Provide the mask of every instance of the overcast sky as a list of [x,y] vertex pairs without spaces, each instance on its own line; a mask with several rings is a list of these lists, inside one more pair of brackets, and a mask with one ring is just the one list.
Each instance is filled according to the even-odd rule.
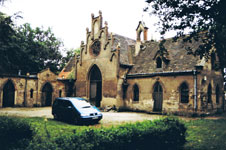
[[8,15],[11,15],[17,12],[21,11],[23,13],[19,14],[24,18],[17,21],[17,25],[24,23],[30,23],[33,28],[43,26],[46,30],[49,26],[57,38],[59,38],[63,41],[66,48],[79,48],[81,41],[85,41],[86,32],[86,28],[91,28],[91,13],[94,13],[94,16],[99,16],[99,10],[103,11],[102,12],[103,20],[108,22],[109,32],[115,33],[135,39],[136,37],[136,28],[139,22],[140,21],[144,21],[146,25],[149,29],[148,35],[148,39],[159,39],[159,34],[155,32],[157,27],[154,27],[154,23],[156,23],[156,18],[150,17],[148,13],[143,12],[143,8],[148,4],[143,0],[63,0],[7,0],[4,6],[0,8],[2,11]]

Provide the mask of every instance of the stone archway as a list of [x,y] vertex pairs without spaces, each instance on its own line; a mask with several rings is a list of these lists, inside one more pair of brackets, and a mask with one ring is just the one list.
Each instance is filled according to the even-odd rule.
[[6,84],[4,85],[3,92],[3,105],[1,106],[6,107],[13,107],[15,102],[15,89],[14,85],[11,80],[8,80]]
[[160,83],[158,82],[156,82],[154,86],[153,95],[154,102],[154,106],[153,111],[162,111],[163,96],[163,89]]
[[47,84],[46,82],[42,89],[42,106],[51,106],[52,104],[52,95],[53,89],[51,84],[47,82]]
[[102,94],[102,77],[100,69],[96,66],[98,65],[94,65],[90,70],[89,75],[89,82],[90,82],[89,86],[90,84],[89,91],[90,89],[89,94],[90,102],[96,106],[96,107],[100,107],[101,106]]

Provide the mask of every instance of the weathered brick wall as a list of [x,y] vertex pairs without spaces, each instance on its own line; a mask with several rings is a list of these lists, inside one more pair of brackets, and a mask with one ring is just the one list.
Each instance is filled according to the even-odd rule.
[[[158,81],[162,87],[163,91],[163,96],[162,111],[168,112],[181,110],[185,111],[193,108],[193,100],[194,102],[193,95],[193,76],[161,76],[155,76],[157,77],[148,78],[128,79],[128,84],[129,84],[126,97],[126,107],[131,108],[129,109],[144,111],[151,112],[153,111],[154,103],[153,97],[154,85]],[[180,97],[179,90],[180,85],[184,82],[188,83],[189,89],[189,103],[185,104],[182,104],[181,105],[179,95]],[[137,102],[133,101],[133,84],[137,84],[139,88],[139,101]]]
[[[102,79],[102,94],[101,107],[104,107],[110,105],[115,105],[116,103],[117,89],[117,78],[119,70],[118,67],[118,51],[112,51],[112,47],[114,39],[113,38],[109,39],[108,30],[107,24],[105,22],[105,27],[102,27],[102,20],[101,11],[100,14],[97,18],[92,15],[91,30],[87,29],[86,37],[87,36],[86,44],[82,43],[81,46],[81,50],[80,57],[79,61],[75,67],[76,67],[76,84],[75,82],[76,90],[76,96],[84,97],[88,99],[90,98],[90,72],[91,68],[95,65],[100,70]],[[95,55],[91,47],[92,45],[95,41],[99,41],[100,43],[100,49],[99,54]]]
[[65,96],[65,86],[63,82],[57,80],[57,76],[48,69],[47,69],[42,72],[38,74],[38,79],[37,77],[23,76],[5,76],[0,78],[0,107],[4,106],[3,105],[3,91],[4,87],[7,82],[7,81],[11,81],[15,89],[14,96],[14,106],[23,106],[28,107],[39,106],[43,106],[42,99],[42,89],[45,84],[49,82],[53,89],[52,97],[52,101],[57,97],[59,96],[59,91],[62,90],[62,95],[60,96]]

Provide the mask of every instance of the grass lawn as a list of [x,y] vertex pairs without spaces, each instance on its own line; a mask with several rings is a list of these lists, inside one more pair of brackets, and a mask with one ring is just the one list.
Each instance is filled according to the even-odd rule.
[[226,148],[226,119],[211,120],[209,119],[200,119],[198,120],[193,120],[185,123],[187,127],[187,133],[186,138],[187,142],[185,146],[185,149],[188,150],[225,150]]

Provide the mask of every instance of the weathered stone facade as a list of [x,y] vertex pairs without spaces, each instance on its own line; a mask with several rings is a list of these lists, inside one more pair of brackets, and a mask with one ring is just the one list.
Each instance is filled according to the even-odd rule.
[[0,107],[6,107],[23,106],[27,107],[40,106],[51,106],[54,99],[57,97],[66,95],[65,89],[65,85],[63,81],[59,81],[57,75],[56,75],[48,69],[46,69],[36,75],[4,75],[0,75]]
[[[191,43],[184,43],[181,38],[175,43],[171,38],[165,41],[164,46],[167,50],[167,54],[161,55],[159,49],[159,42],[147,40],[147,34],[148,28],[144,26],[141,21],[136,29],[137,39],[133,40],[119,35],[108,32],[108,25],[105,21],[105,27],[102,26],[102,15],[100,11],[98,18],[92,14],[91,31],[87,28],[86,35],[86,43],[82,42],[80,56],[75,56],[75,88],[76,96],[84,97],[88,99],[93,103],[99,107],[114,106],[118,108],[122,108],[141,111],[152,112],[213,112],[224,109],[223,90],[223,79],[221,71],[213,66],[219,62],[213,48],[211,61],[204,58],[195,57],[187,54],[186,47],[193,49],[198,48],[200,41],[194,41]],[[144,38],[140,37],[143,33]]]

